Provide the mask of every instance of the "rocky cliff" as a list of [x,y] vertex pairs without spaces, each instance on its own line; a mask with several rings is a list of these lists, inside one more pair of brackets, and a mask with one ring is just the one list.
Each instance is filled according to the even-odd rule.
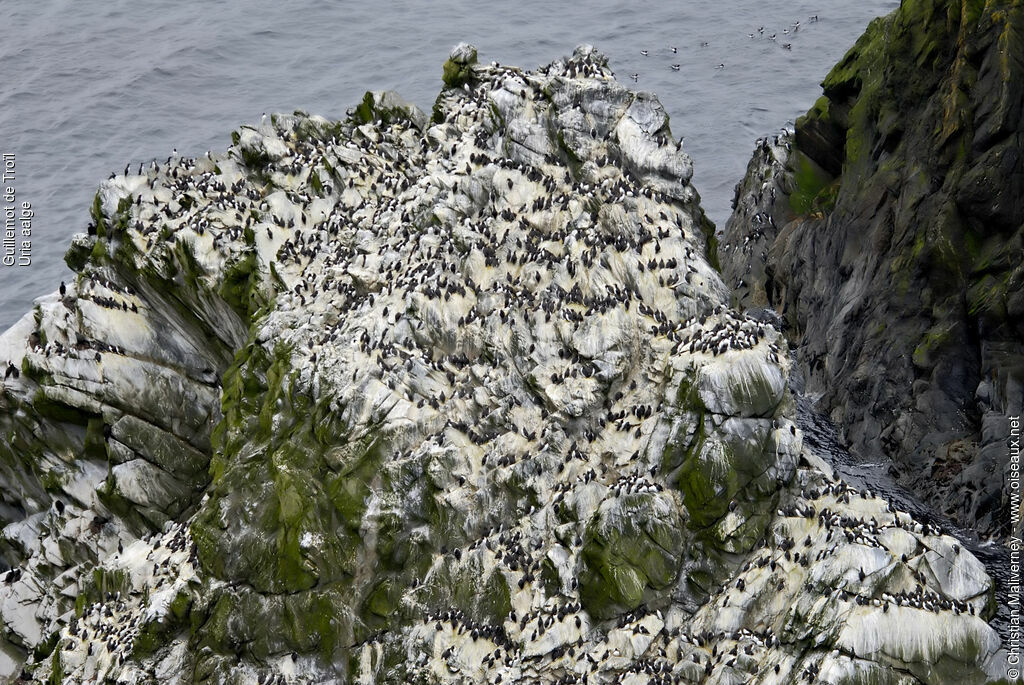
[[1024,9],[1020,2],[908,0],[892,15],[877,20],[823,82],[824,95],[792,130],[762,140],[737,191],[736,210],[726,229],[721,252],[724,276],[742,307],[773,307],[781,313],[811,393],[820,394],[820,405],[841,428],[849,445],[867,459],[890,460],[899,479],[946,515],[986,535],[1009,533],[1009,415],[1021,415],[1024,377],[1024,243],[1024,172],[1022,114],[1024,107]]
[[587,47],[534,72],[477,63],[475,49],[460,45],[444,67],[444,86],[429,117],[391,93],[371,93],[341,122],[297,113],[236,131],[226,154],[173,159],[103,183],[93,206],[94,221],[66,255],[77,276],[0,338],[0,357],[11,360],[0,398],[1,525],[0,678],[45,682],[278,682],[983,683],[996,677],[1005,654],[992,627],[993,585],[981,564],[953,538],[837,478],[796,427],[786,340],[773,326],[734,310],[715,265],[713,236],[690,181],[692,167],[655,96],[618,85],[602,56]]

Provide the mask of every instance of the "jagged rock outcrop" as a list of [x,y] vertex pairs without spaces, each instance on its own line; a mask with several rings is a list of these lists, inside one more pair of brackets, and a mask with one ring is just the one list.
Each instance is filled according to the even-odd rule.
[[772,307],[780,312],[811,392],[816,394],[853,449],[869,459],[890,459],[902,482],[948,516],[987,535],[1009,533],[1009,416],[1021,414],[1024,383],[1024,243],[1024,174],[1022,114],[1024,107],[1024,9],[1019,2],[917,0],[876,21],[823,82],[824,95],[794,129],[761,141],[736,196],[737,210],[727,226],[721,252],[725,279],[745,307]]
[[992,583],[981,564],[941,531],[837,480],[796,428],[785,342],[776,328],[727,307],[728,292],[711,262],[710,228],[689,180],[692,168],[656,98],[618,85],[601,55],[586,47],[535,72],[477,63],[475,49],[460,45],[444,68],[445,85],[429,118],[391,93],[371,93],[340,123],[300,113],[236,131],[227,154],[160,165],[103,183],[94,208],[95,225],[67,253],[78,278],[0,338],[0,349],[21,371],[3,382],[3,560],[12,566],[0,583],[0,673],[39,682],[796,682],[983,683],[996,674],[1003,652],[991,626]]

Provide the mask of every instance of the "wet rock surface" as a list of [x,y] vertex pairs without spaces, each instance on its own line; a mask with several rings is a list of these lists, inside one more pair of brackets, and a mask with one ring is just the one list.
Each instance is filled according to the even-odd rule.
[[1,525],[0,676],[38,682],[708,682],[987,682],[1001,667],[1000,638],[987,622],[993,612],[993,582],[967,549],[873,494],[847,485],[802,441],[785,340],[770,320],[737,312],[714,265],[715,243],[690,180],[692,168],[655,97],[618,85],[600,54],[587,47],[534,72],[476,63],[475,49],[460,45],[443,69],[445,85],[429,118],[391,93],[370,93],[342,122],[296,113],[236,131],[227,154],[166,162],[110,179],[99,189],[88,234],[77,237],[66,258],[79,276],[0,338],[0,354],[14,363],[0,396]]

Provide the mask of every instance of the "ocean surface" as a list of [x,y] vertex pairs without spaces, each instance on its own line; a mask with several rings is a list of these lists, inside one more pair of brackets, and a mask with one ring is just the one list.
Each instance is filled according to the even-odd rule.
[[29,201],[34,209],[31,266],[0,267],[0,332],[31,308],[33,299],[56,289],[69,275],[62,258],[72,234],[86,230],[90,202],[100,181],[127,164],[166,158],[173,149],[191,157],[226,148],[236,126],[258,122],[263,112],[307,111],[338,119],[369,90],[393,89],[428,111],[440,87],[442,65],[453,45],[464,40],[478,47],[480,59],[533,68],[568,54],[580,43],[590,43],[607,55],[618,78],[629,86],[655,92],[670,114],[672,130],[695,162],[694,183],[712,220],[724,227],[736,182],[741,178],[757,137],[776,131],[810,108],[820,93],[819,82],[874,18],[899,6],[896,0],[702,0],[622,3],[609,0],[570,3],[532,0],[501,3],[412,0],[381,2],[255,0],[242,3],[55,0],[47,3],[5,2],[4,32],[0,44],[0,154],[15,155],[15,188],[18,203]]

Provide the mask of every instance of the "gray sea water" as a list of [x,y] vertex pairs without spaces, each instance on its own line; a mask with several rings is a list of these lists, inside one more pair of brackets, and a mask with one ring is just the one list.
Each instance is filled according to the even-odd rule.
[[366,90],[393,89],[428,111],[440,87],[441,67],[452,45],[464,40],[478,46],[481,59],[533,68],[570,53],[576,44],[591,43],[607,55],[620,81],[656,93],[670,114],[672,130],[695,161],[694,183],[711,218],[721,227],[727,219],[735,183],[741,178],[757,137],[771,133],[808,109],[820,94],[819,83],[831,66],[849,49],[872,18],[895,9],[898,0],[734,0],[557,2],[536,0],[485,3],[450,0],[394,0],[390,2],[308,0],[243,2],[90,0],[3,3],[4,29],[0,43],[0,153],[14,154],[16,202],[29,201],[35,211],[31,267],[0,267],[0,331],[29,309],[34,298],[54,290],[68,274],[62,258],[72,234],[85,230],[90,202],[98,183],[127,164],[166,158],[175,147],[184,156],[227,148],[231,131],[241,124],[258,122],[262,112],[289,112],[298,109],[340,119]]

